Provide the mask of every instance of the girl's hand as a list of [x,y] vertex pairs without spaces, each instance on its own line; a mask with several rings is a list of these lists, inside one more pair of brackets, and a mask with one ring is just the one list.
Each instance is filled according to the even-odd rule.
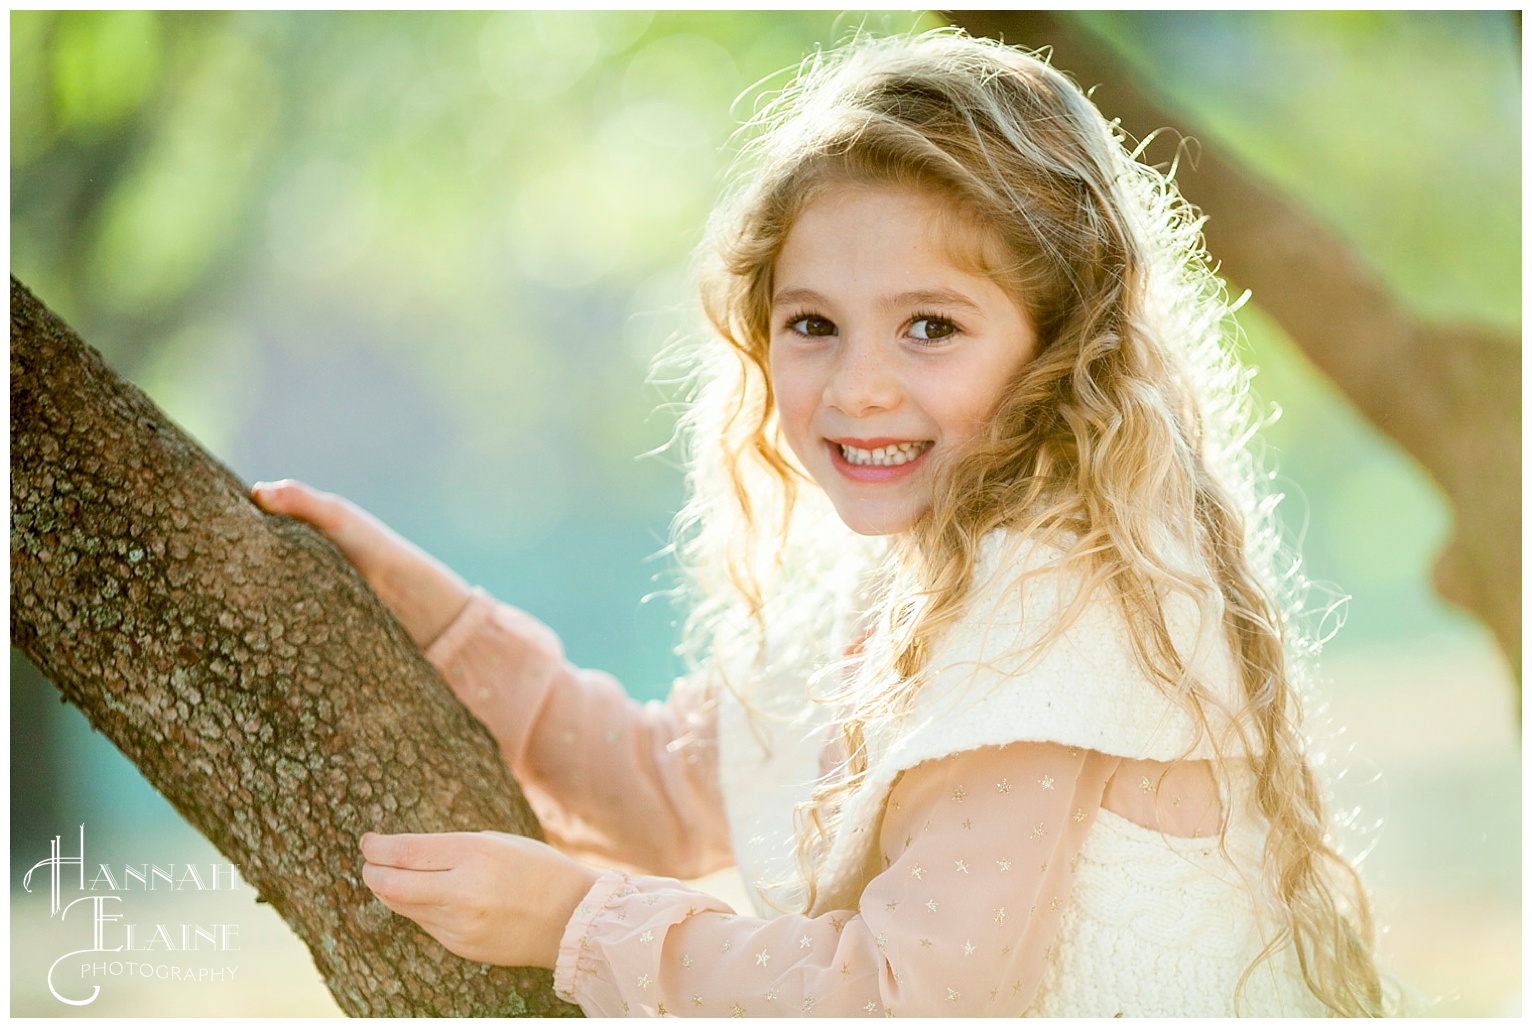
[[467,583],[445,566],[391,530],[379,520],[342,497],[317,491],[292,479],[272,483],[257,483],[252,490],[253,500],[267,512],[288,515],[311,525],[327,536],[351,562],[419,646],[425,649],[457,617],[469,599]]
[[496,832],[386,835],[367,833],[361,839],[364,881],[382,903],[413,921],[450,951],[469,960],[505,966],[554,968],[562,935],[575,910],[598,877],[594,871],[534,840]]

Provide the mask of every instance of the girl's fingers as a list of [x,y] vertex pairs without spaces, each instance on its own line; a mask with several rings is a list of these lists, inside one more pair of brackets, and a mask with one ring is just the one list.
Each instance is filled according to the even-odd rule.
[[319,491],[294,480],[282,480],[274,483],[257,483],[252,489],[252,499],[267,512],[287,515],[308,523],[329,537],[354,560],[364,554],[369,544],[375,544],[382,528],[359,508],[342,497]]
[[270,513],[287,514],[308,522],[325,531],[329,531],[337,519],[337,497],[330,494],[322,493],[294,480],[285,479],[275,482],[259,482],[252,487],[252,498],[257,504]]
[[366,863],[362,872],[363,881],[379,900],[397,913],[419,920],[439,913],[442,907],[452,894],[446,879],[448,873],[441,871],[417,871]]
[[464,851],[465,839],[472,838],[472,833],[395,834],[391,835],[368,832],[360,840],[363,857],[371,864],[415,871],[439,871],[451,869],[460,862]]
[[251,489],[252,496],[258,504],[269,510],[285,510],[298,498],[311,491],[308,487],[293,479],[284,479],[275,481],[263,481],[254,483]]

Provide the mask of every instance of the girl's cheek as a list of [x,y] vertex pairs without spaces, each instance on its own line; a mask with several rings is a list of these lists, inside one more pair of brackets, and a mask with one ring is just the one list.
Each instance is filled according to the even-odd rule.
[[785,355],[776,358],[771,362],[769,381],[775,401],[785,426],[790,428],[789,420],[800,420],[804,417],[812,414],[817,396],[807,369],[802,366],[802,361]]

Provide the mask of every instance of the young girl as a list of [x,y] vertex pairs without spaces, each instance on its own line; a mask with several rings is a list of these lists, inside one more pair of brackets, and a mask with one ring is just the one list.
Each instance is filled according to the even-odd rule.
[[[1243,374],[1221,346],[1226,306],[1197,246],[1197,224],[1161,176],[1135,163],[1081,91],[1042,61],[996,44],[943,33],[857,44],[815,60],[763,115],[736,187],[710,225],[701,293],[711,329],[699,352],[696,400],[685,421],[692,496],[679,532],[693,606],[686,639],[696,668],[665,704],[635,705],[611,679],[566,665],[553,633],[522,612],[496,603],[347,503],[289,482],[255,489],[265,509],[305,518],[336,540],[491,732],[546,823],[552,846],[493,833],[364,837],[365,881],[384,903],[469,960],[555,968],[555,989],[593,1015],[1127,1015],[1381,1013],[1385,1006],[1361,884],[1330,843],[1321,795],[1305,756],[1269,525],[1254,490]],[[693,877],[736,862],[753,896],[748,916],[671,878],[592,871],[571,852],[660,876]]]

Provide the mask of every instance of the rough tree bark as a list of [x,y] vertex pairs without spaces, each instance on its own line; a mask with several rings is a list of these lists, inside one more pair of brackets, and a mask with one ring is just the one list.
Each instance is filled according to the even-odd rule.
[[1101,107],[1136,140],[1173,126],[1150,146],[1143,159],[1168,163],[1186,134],[1199,138],[1194,162],[1181,161],[1176,179],[1183,195],[1207,216],[1206,245],[1225,277],[1277,321],[1296,345],[1368,418],[1424,467],[1448,498],[1454,514],[1453,533],[1433,571],[1434,586],[1445,599],[1474,613],[1489,626],[1519,679],[1521,611],[1520,333],[1481,325],[1431,323],[1412,313],[1346,242],[1251,169],[1220,151],[1140,80],[1112,47],[1067,14],[1044,11],[964,11],[947,13],[965,31],[1029,47],[1051,47],[1052,63],[1094,94]]
[[540,828],[484,728],[462,707],[398,624],[327,541],[302,524],[258,511],[240,480],[200,448],[13,278],[11,302],[12,642],[125,754],[192,825],[208,837],[301,937],[340,1008],[352,1015],[542,1015],[579,1013],[553,996],[547,971],[487,967],[461,960],[374,900],[360,879],[359,837],[366,831],[499,830],[540,837]]

